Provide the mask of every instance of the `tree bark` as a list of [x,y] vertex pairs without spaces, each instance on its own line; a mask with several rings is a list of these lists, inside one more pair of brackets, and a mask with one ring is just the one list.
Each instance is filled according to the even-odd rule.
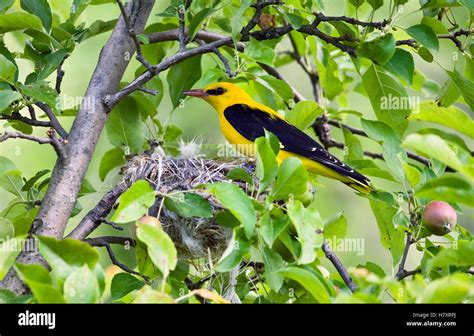
[[[64,147],[65,157],[56,161],[49,186],[34,223],[31,234],[53,236],[59,238],[63,237],[68,220],[76,202],[79,191],[98,140],[107,119],[108,110],[104,104],[104,98],[117,92],[120,81],[135,51],[135,45],[129,34],[122,17],[118,21],[108,41],[101,51],[97,65],[91,79],[82,103],[69,135],[68,144]],[[126,7],[130,22],[135,33],[140,34],[144,28],[155,1],[151,0],[135,0],[128,3]],[[27,289],[12,269],[0,283],[0,287],[5,287],[19,294],[25,293]],[[44,262],[36,247],[33,251],[22,251],[16,260],[21,263],[35,263]]]

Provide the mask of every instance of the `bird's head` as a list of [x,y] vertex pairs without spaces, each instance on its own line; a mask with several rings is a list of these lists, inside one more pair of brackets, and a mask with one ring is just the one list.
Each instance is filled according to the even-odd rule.
[[217,83],[211,84],[202,89],[195,89],[182,92],[183,95],[194,97],[198,97],[203,99],[213,106],[218,112],[223,111],[227,107],[235,104],[248,102],[251,98],[245,91],[236,85],[231,83],[225,82],[221,82]]

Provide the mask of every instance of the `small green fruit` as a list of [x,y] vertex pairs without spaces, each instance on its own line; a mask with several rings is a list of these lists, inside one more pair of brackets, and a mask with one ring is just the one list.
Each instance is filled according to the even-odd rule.
[[457,215],[454,209],[448,203],[440,201],[433,201],[426,206],[423,212],[422,219],[423,223],[428,230],[435,235],[442,236],[452,231],[457,221]]

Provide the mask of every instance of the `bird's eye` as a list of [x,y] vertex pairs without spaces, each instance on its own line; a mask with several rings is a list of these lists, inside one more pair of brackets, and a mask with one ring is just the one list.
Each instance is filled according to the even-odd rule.
[[208,91],[205,92],[211,95],[220,95],[224,94],[226,90],[224,88],[220,87],[219,87],[215,89],[206,90]]

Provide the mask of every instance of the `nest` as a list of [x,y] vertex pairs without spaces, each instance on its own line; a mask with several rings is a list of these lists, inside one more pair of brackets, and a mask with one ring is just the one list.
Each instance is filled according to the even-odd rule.
[[[231,161],[212,160],[198,157],[180,158],[171,158],[159,153],[139,155],[132,157],[122,171],[124,177],[123,181],[129,185],[140,179],[146,179],[155,190],[165,194],[172,191],[193,189],[204,183],[230,181],[225,177],[229,171],[237,167],[249,167],[244,159],[238,159]],[[206,257],[219,258],[226,248],[232,236],[232,230],[218,224],[214,218],[184,218],[169,210],[162,204],[162,197],[157,197],[154,208],[150,209],[150,215],[159,215],[159,219],[164,229],[174,242],[180,258],[185,259],[196,259]],[[194,192],[209,200],[215,214],[222,209],[216,199],[208,194],[198,189]]]

